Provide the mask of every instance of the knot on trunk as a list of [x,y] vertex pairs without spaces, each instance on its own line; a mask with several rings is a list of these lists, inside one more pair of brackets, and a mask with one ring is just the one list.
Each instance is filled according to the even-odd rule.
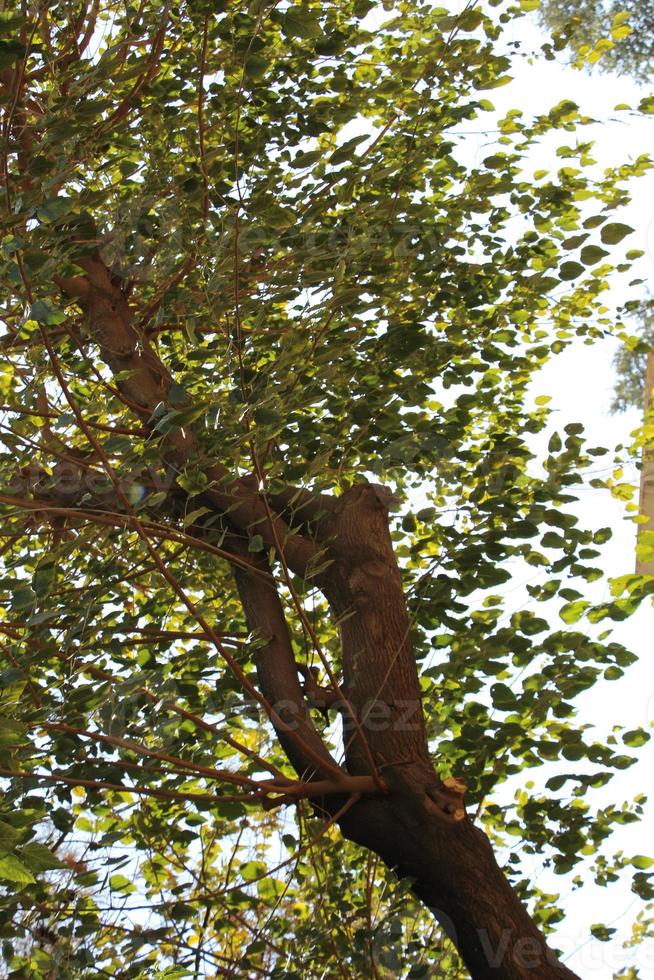
[[456,822],[465,819],[466,813],[463,800],[467,788],[465,782],[455,777],[448,777],[435,786],[431,785],[426,788],[426,804],[428,810],[435,811]]
[[356,566],[349,571],[346,577],[347,586],[351,595],[354,606],[359,609],[368,604],[375,599],[378,594],[383,581],[388,575],[390,570],[387,564],[381,561],[372,560]]

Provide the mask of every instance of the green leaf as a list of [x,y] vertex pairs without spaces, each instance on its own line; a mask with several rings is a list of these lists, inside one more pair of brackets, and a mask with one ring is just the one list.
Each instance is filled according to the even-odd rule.
[[12,608],[17,611],[25,610],[31,608],[34,604],[36,600],[36,593],[28,586],[19,586],[14,589],[11,602]]
[[580,255],[582,263],[587,266],[595,264],[608,255],[609,253],[600,247],[595,245],[589,245],[582,248]]
[[480,26],[484,19],[482,12],[477,9],[466,9],[460,14],[455,14],[438,18],[438,25],[441,31],[445,33],[456,31],[472,32]]
[[271,409],[263,407],[258,407],[253,413],[256,423],[262,425],[276,425],[280,423],[281,417],[277,412]]
[[255,879],[265,875],[268,867],[262,862],[258,861],[248,861],[241,865],[239,872],[241,878],[245,881],[252,881]]
[[495,706],[503,710],[507,710],[513,708],[516,702],[516,697],[514,693],[508,685],[501,683],[496,683],[491,686],[491,697]]
[[185,490],[192,495],[196,495],[203,492],[208,485],[209,481],[207,474],[200,470],[190,470],[180,474],[177,478],[177,482],[181,488]]
[[286,883],[282,880],[269,877],[265,877],[257,882],[257,891],[261,900],[270,905],[272,905],[278,901],[287,889]]
[[71,201],[65,197],[54,197],[45,200],[39,207],[37,211],[37,216],[40,221],[45,223],[56,222],[71,212]]
[[309,39],[321,37],[323,33],[318,17],[314,12],[302,7],[296,6],[290,6],[286,11],[282,23],[282,30],[287,36],[305,39]]
[[37,842],[33,842],[27,844],[20,848],[19,854],[21,859],[30,870],[35,873],[63,868],[67,865],[60,861],[52,852],[49,848],[44,845]]
[[559,271],[559,278],[564,281],[570,281],[575,279],[584,273],[584,266],[574,261],[566,261],[561,264]]
[[12,746],[17,746],[27,744],[28,740],[27,735],[28,729],[26,724],[17,720],[5,717],[0,717],[0,749]]
[[12,35],[21,27],[28,23],[27,18],[23,15],[14,11],[4,11],[0,13],[0,35]]
[[570,625],[579,621],[584,615],[586,611],[590,606],[590,602],[586,600],[576,600],[563,606],[559,613],[560,617],[565,623]]
[[244,65],[244,73],[248,78],[257,79],[263,77],[270,67],[270,62],[266,59],[255,53],[248,55]]
[[14,64],[17,61],[25,56],[26,50],[25,46],[16,40],[0,40],[0,69],[7,68]]
[[136,889],[132,881],[131,881],[122,874],[115,874],[110,876],[109,881],[110,890],[124,894],[132,894]]
[[625,745],[632,747],[639,747],[647,743],[651,737],[649,733],[642,729],[636,729],[622,734],[622,739]]
[[56,566],[51,556],[47,556],[37,567],[32,578],[32,590],[41,598],[47,597],[54,583],[56,576]]
[[27,867],[16,857],[12,854],[0,855],[0,879],[1,879],[22,885],[34,883],[36,879]]
[[21,835],[20,831],[4,821],[0,821],[0,854],[5,854],[14,849],[15,846]]
[[49,302],[41,300],[37,300],[32,306],[30,310],[30,319],[49,325],[56,325],[64,321],[67,318],[65,312],[52,306]]
[[469,8],[464,10],[461,14],[457,15],[457,29],[466,32],[471,32],[477,29],[484,21],[484,16],[481,10],[477,8]]
[[653,866],[654,866],[654,858],[649,857],[641,855],[637,855],[631,858],[631,864],[636,868],[640,870],[646,870]]
[[629,235],[634,233],[634,229],[628,225],[617,222],[613,222],[603,226],[601,230],[601,239],[603,243],[611,245],[618,244],[624,238]]
[[329,158],[329,163],[331,167],[347,160],[353,159],[355,155],[353,151],[357,145],[368,140],[368,135],[361,135],[353,138],[347,141],[335,150]]
[[17,668],[9,668],[0,674],[0,705],[8,705],[16,703],[19,699],[27,683],[27,678],[24,672]]

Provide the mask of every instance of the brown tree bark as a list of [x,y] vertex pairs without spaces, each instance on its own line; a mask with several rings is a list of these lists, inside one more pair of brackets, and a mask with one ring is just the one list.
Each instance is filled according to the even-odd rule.
[[[341,625],[343,691],[355,713],[374,760],[390,790],[386,797],[363,799],[339,821],[345,836],[376,852],[399,876],[412,878],[414,892],[431,910],[456,946],[474,980],[570,979],[576,975],[559,963],[499,867],[487,837],[468,819],[463,806],[463,784],[454,780],[440,781],[431,761],[425,731],[417,669],[411,643],[411,627],[389,530],[383,488],[361,484],[346,492],[320,527],[319,538],[330,543],[328,552],[334,561],[318,581]],[[347,766],[350,773],[368,772],[359,742],[343,711]]]
[[[638,526],[638,536],[644,532],[654,530],[654,452],[650,449],[644,448],[642,454],[642,465],[640,486],[639,505],[640,514],[648,520]],[[643,424],[647,424],[652,410],[654,385],[654,349],[648,353],[646,364]],[[654,575],[654,560],[648,561],[642,561],[637,556],[635,573],[645,575]]]

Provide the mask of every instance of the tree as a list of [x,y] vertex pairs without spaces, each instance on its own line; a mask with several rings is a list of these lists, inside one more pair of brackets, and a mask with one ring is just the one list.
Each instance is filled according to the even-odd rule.
[[651,418],[652,390],[654,386],[654,325],[652,321],[652,301],[650,296],[643,300],[628,301],[626,312],[637,329],[635,335],[625,337],[614,358],[613,362],[617,377],[611,409],[614,413],[636,408],[643,412],[643,426],[633,448],[640,459],[641,478],[640,482],[639,509],[642,521],[640,525],[636,551],[636,572],[650,575],[654,573],[654,556],[651,548],[654,519],[653,478],[651,440]]
[[[653,68],[654,6],[650,1],[634,3],[599,3],[594,0],[573,0],[562,5],[551,0],[536,4],[542,25],[554,32],[554,45],[545,45],[543,50],[550,59],[556,50],[570,43],[577,66],[598,66],[601,70],[629,75],[639,82],[650,81]],[[622,411],[635,405],[641,408],[646,403],[645,396],[651,371],[647,366],[654,356],[651,351],[652,333],[649,300],[629,300],[628,311],[635,315],[640,334],[640,344],[623,344],[613,360],[617,376],[612,411]],[[651,489],[651,462],[648,452],[643,451],[641,462],[640,512],[647,521],[641,525],[635,567],[639,573],[653,574],[654,564],[649,543],[645,545],[646,557],[641,556],[641,543],[650,536],[654,511]]]
[[564,4],[552,0],[541,0],[538,9],[542,24],[571,43],[575,54],[598,64],[601,69],[629,75],[640,81],[650,81],[654,65],[652,54],[652,39],[654,35],[654,4],[649,0],[613,2],[593,0],[565,0]]
[[616,353],[613,362],[616,374],[616,382],[611,411],[615,413],[626,411],[631,408],[636,408],[641,411],[645,402],[645,379],[648,354],[654,344],[654,322],[652,318],[652,299],[649,297],[644,300],[629,302],[627,311],[632,335],[629,343],[623,342]]
[[[527,178],[523,163],[542,136],[589,122],[571,100],[530,121],[514,109],[498,121],[499,143],[479,165],[465,162],[466,125],[496,118],[485,92],[508,82],[509,60],[495,50],[503,27],[518,11],[469,8],[455,16],[416,0],[378,10],[367,0],[279,5],[188,2],[175,5],[102,3],[7,6],[1,16],[4,156],[2,393],[4,620],[0,773],[7,787],[0,814],[5,956],[11,976],[398,976],[397,948],[404,940],[410,976],[573,977],[545,942],[562,913],[555,897],[526,878],[516,848],[502,871],[492,850],[513,841],[564,875],[590,853],[603,882],[631,863],[637,894],[652,898],[646,856],[607,858],[601,846],[614,827],[638,819],[643,800],[595,809],[589,799],[649,736],[639,728],[592,738],[575,719],[574,698],[601,678],[617,679],[635,656],[592,625],[626,617],[652,589],[651,578],[631,576],[601,605],[586,597],[608,529],[585,529],[571,510],[583,473],[604,450],[587,447],[577,422],[553,434],[537,468],[533,440],[549,422],[546,396],[530,407],[529,386],[542,364],[577,336],[598,340],[611,326],[603,294],[629,231],[616,214],[645,158],[592,179],[586,143],[560,149],[565,166]],[[527,588],[529,607],[505,617],[500,587],[523,569],[538,577]],[[497,786],[531,769],[542,781],[501,806],[489,796]]]

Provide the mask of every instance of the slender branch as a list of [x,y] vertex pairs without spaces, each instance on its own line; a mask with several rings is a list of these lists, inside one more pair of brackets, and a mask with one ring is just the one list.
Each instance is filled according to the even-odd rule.
[[141,786],[127,786],[101,781],[69,776],[65,772],[57,771],[48,774],[0,768],[0,776],[12,779],[33,779],[51,783],[64,783],[68,785],[85,787],[93,789],[105,789],[121,793],[132,793],[138,795],[152,796],[157,798],[182,801],[210,803],[246,801],[259,802],[259,797],[246,794],[241,794],[229,796],[219,794],[201,793],[197,794],[171,790],[157,789]]
[[169,10],[167,5],[161,12],[161,25],[153,40],[150,55],[145,69],[134,84],[128,94],[101,127],[101,132],[108,132],[131,111],[134,105],[134,101],[141,91],[155,75],[159,66],[168,27]]
[[161,557],[134,511],[103,449],[87,425],[83,415],[64,378],[57,356],[50,342],[46,326],[40,323],[41,334],[56,378],[80,428],[94,449],[127,513],[130,525],[142,540],[159,572],[201,627],[232,671],[244,690],[250,694],[263,708],[277,731],[284,730],[287,744],[293,743],[302,758],[317,766],[319,772],[328,773],[338,776],[343,772],[333,761],[324,744],[309,721],[303,725],[301,719],[291,718],[291,725],[286,717],[256,689],[233,656],[225,648],[220,639],[206,619],[199,611]]
[[[241,743],[218,727],[174,702],[163,699],[145,687],[140,687],[136,691],[153,703],[161,702],[163,707],[190,721],[197,727],[212,734],[219,740],[224,742],[232,747],[244,756],[251,759],[260,767],[269,771],[281,785],[293,783],[283,772],[252,749]],[[81,664],[80,669],[84,672],[105,682],[119,685],[124,683],[121,679],[92,665]],[[55,656],[63,662],[68,662],[71,658],[62,653],[57,652]],[[201,634],[189,634],[195,637],[206,638]]]
[[201,171],[203,180],[203,196],[202,200],[204,224],[206,228],[209,214],[209,180],[206,162],[205,137],[204,104],[205,93],[204,86],[207,59],[208,41],[208,17],[204,17],[199,84],[198,89],[198,105],[197,109],[199,154]]
[[[87,420],[88,424],[93,428],[113,434],[122,434],[137,437],[144,437],[148,435],[147,429],[139,429],[123,427],[96,422],[91,420]],[[0,411],[5,411],[22,416],[37,417],[55,420],[61,418],[61,413],[53,411],[41,411],[33,409],[27,409],[5,404],[0,404]]]
[[[40,721],[31,723],[30,727],[42,728],[48,731],[61,731],[126,750],[140,756],[156,759],[211,779],[236,785],[259,789],[261,785],[251,778],[230,772],[226,770],[220,770],[185,760],[167,753],[148,748],[132,741],[121,738],[117,736],[72,726],[61,722],[46,722]],[[284,792],[289,791],[284,784]]]
[[[128,514],[118,514],[110,511],[83,509],[71,505],[66,507],[51,504],[48,497],[30,499],[22,498],[7,494],[0,494],[0,503],[11,505],[23,510],[46,513],[56,516],[81,519],[94,523],[116,527],[128,528],[131,523]],[[211,543],[177,530],[173,527],[141,519],[139,523],[152,537],[184,544],[195,549],[214,554],[234,565],[241,567],[266,582],[275,581],[270,573],[256,566],[235,552],[214,546]]]

